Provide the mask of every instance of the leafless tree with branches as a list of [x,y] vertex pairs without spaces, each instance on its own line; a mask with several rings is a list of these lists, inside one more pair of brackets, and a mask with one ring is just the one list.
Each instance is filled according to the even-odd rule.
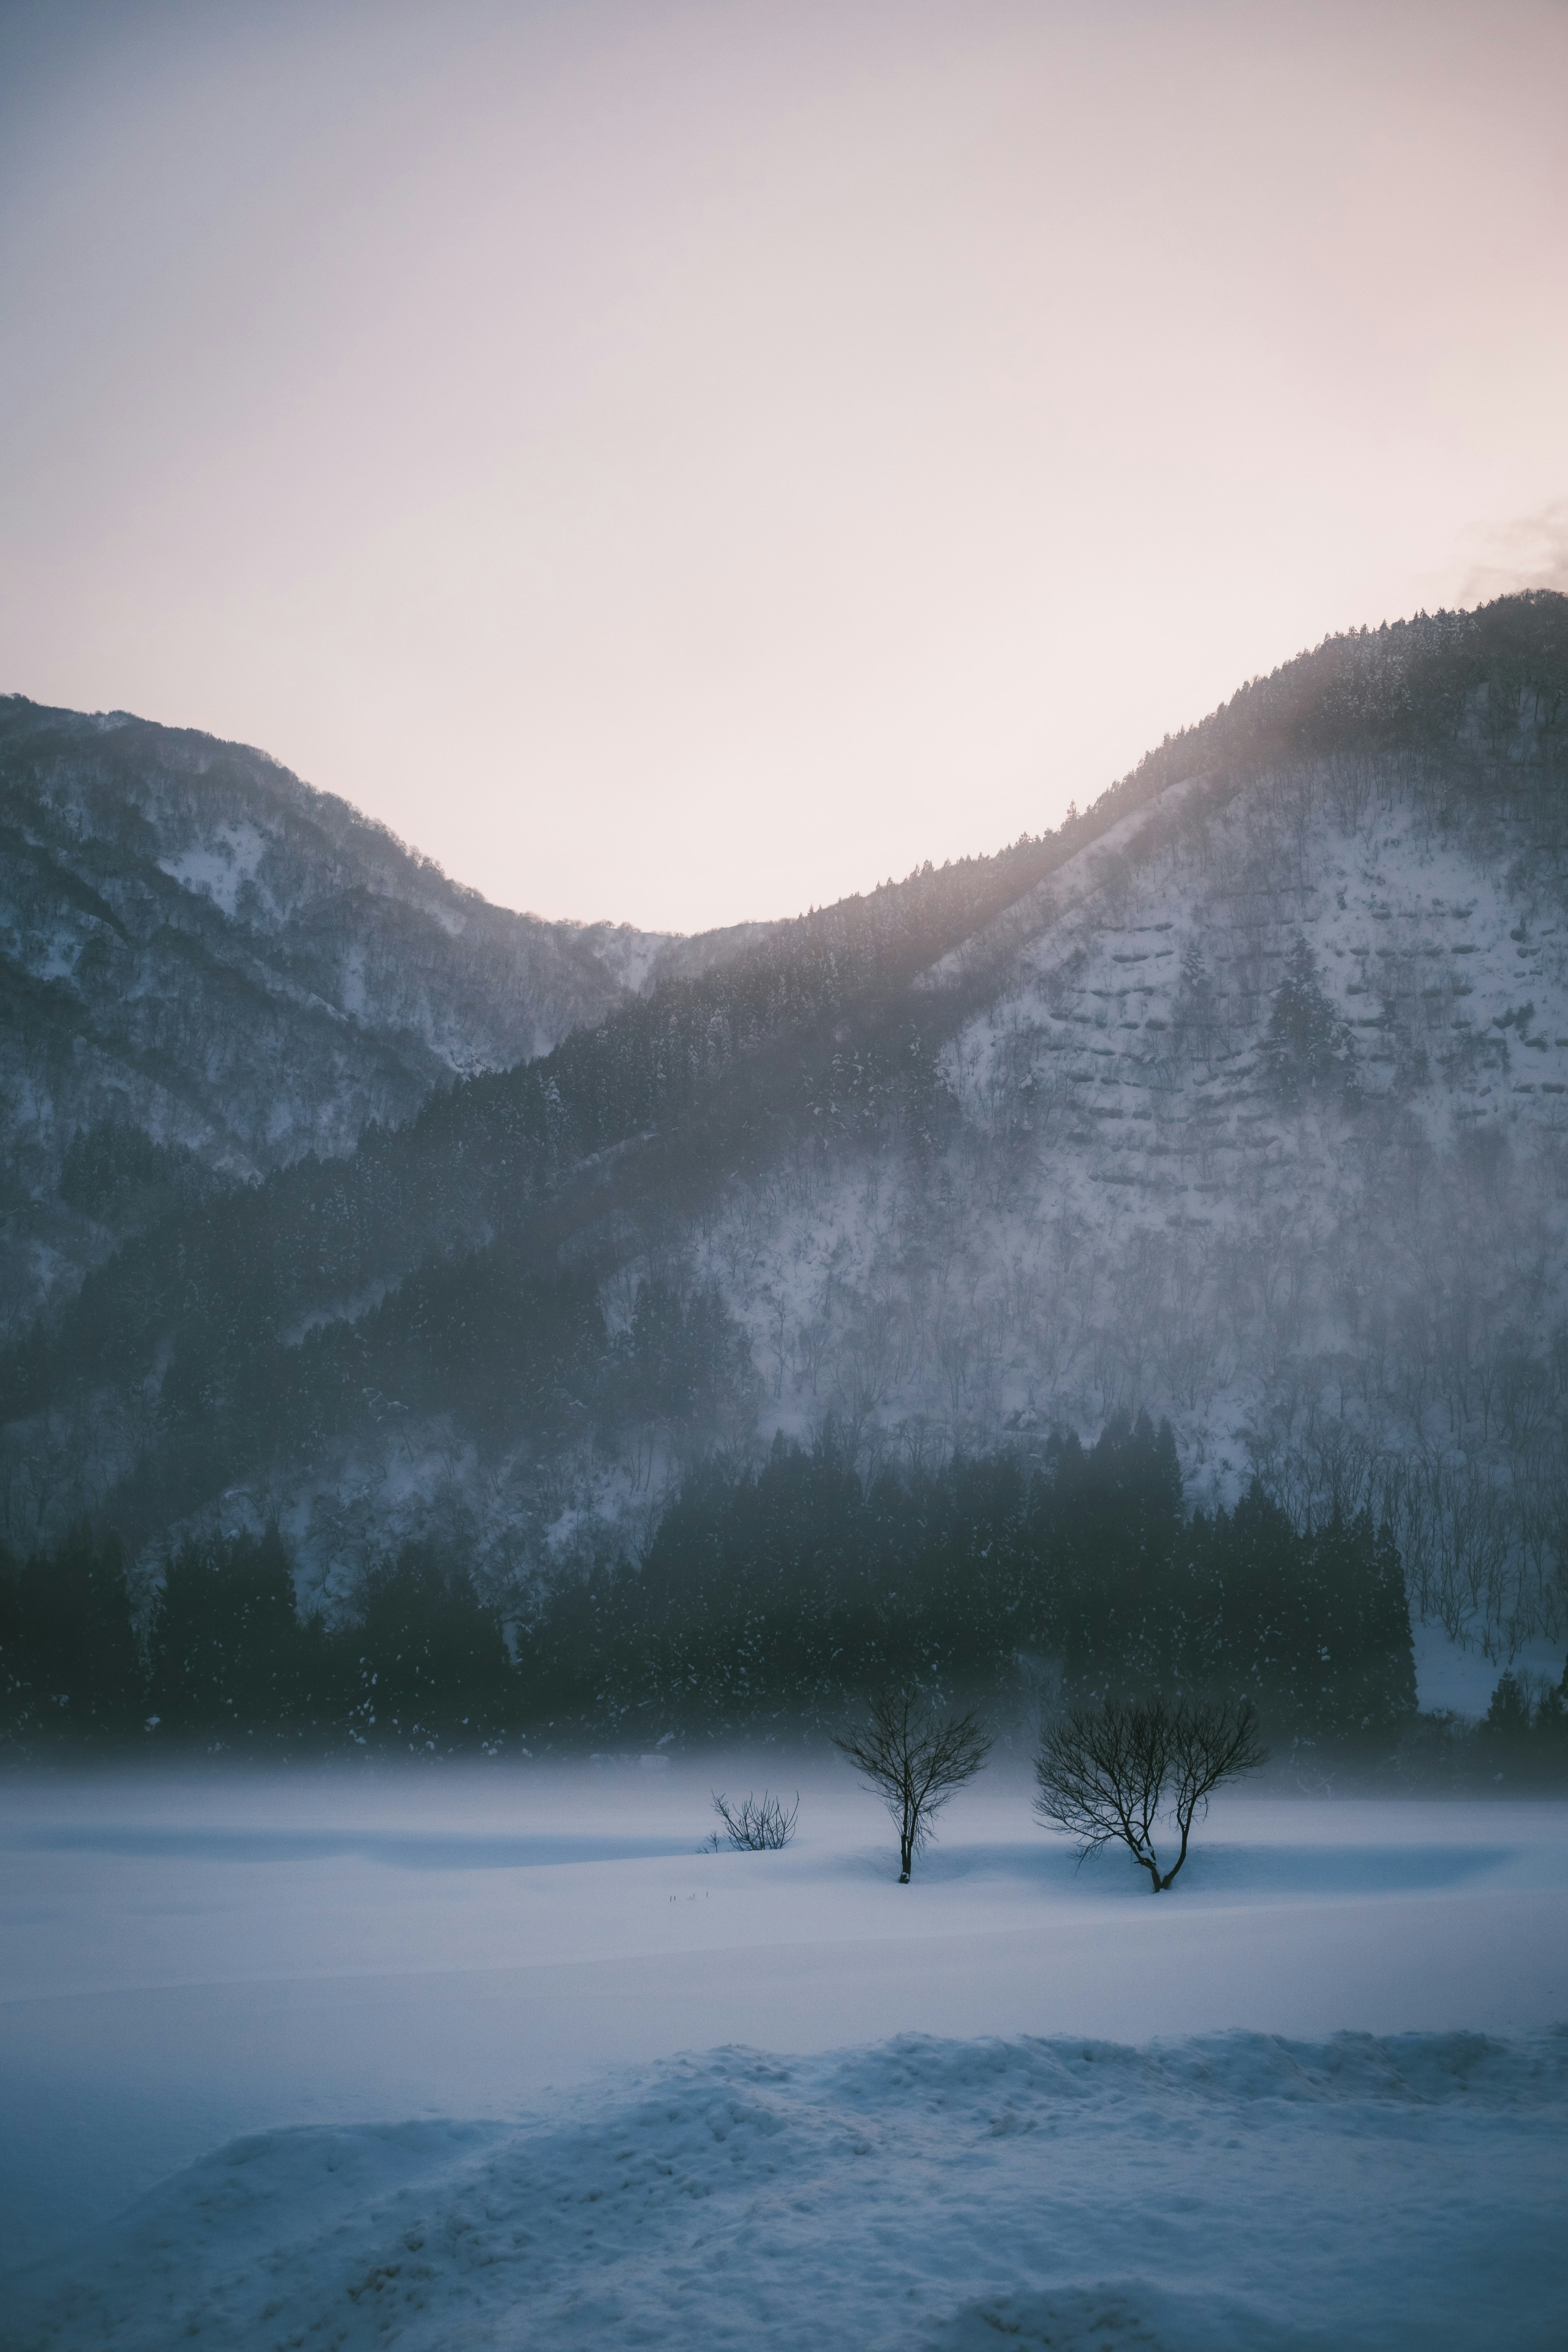
[[[1173,1704],[1158,1697],[1146,1702],[1113,1702],[1068,1713],[1046,1732],[1035,1766],[1039,1792],[1034,1808],[1042,1820],[1079,1840],[1080,1861],[1113,1841],[1122,1842],[1150,1876],[1154,1893],[1169,1890],[1186,1860],[1193,1823],[1216,1789],[1262,1764],[1268,1759],[1251,1702],[1182,1701]],[[1166,1812],[1173,1819],[1180,1847],[1172,1867],[1162,1872],[1154,1841],[1159,1821]]]
[[952,1793],[979,1771],[993,1743],[973,1713],[942,1717],[917,1692],[902,1690],[874,1695],[869,1702],[869,1723],[861,1730],[836,1736],[835,1744],[884,1802],[900,1832],[900,1885],[910,1882],[913,1861],[932,1836],[932,1820]]
[[[795,1831],[799,1807],[798,1791],[792,1806],[765,1790],[760,1798],[751,1794],[732,1803],[722,1791],[713,1795],[713,1805],[730,1848],[736,1851],[777,1851],[787,1845]],[[719,1848],[721,1832],[716,1831],[709,1841],[713,1851]]]

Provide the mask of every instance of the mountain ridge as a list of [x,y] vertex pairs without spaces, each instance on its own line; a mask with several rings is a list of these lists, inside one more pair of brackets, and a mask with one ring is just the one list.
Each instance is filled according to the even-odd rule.
[[[737,951],[759,926],[686,940],[610,924],[555,924],[494,907],[345,802],[304,783],[268,753],[120,713],[64,713],[15,696],[0,698],[0,1058],[5,1240],[0,1257],[0,1321],[31,1314],[123,1238],[123,1185],[105,1195],[100,1225],[60,1192],[74,1136],[125,1129],[170,1156],[163,1190],[217,1189],[253,1179],[309,1151],[341,1157],[368,1122],[403,1124],[432,1091],[458,1076],[529,1060],[652,979],[666,954],[689,971]],[[159,1189],[145,1151],[132,1142],[142,1214]]]
[[1493,1634],[1559,1619],[1568,1504],[1553,1465],[1565,1401],[1552,1334],[1563,1320],[1564,771],[1568,601],[1542,593],[1329,640],[1167,743],[1058,831],[783,924],[699,976],[667,975],[514,1071],[457,1082],[395,1131],[373,1122],[342,1160],[281,1170],[215,1218],[154,1221],[4,1364],[10,1540],[74,1507],[124,1526],[152,1559],[170,1528],[213,1517],[285,1526],[310,1583],[329,1598],[405,1536],[441,1530],[483,1576],[537,1580],[618,1541],[684,1461],[834,1423],[866,1456],[994,1443],[1145,1405],[1173,1413],[1187,1458],[1220,1496],[1261,1470],[1303,1515],[1334,1499],[1394,1509],[1423,1608]]

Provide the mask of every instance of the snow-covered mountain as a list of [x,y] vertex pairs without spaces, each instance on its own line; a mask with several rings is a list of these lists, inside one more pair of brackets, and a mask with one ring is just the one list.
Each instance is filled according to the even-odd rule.
[[[1542,593],[1329,641],[1173,740],[1061,831],[744,940],[703,971],[622,963],[642,984],[528,1067],[457,1085],[399,1133],[367,1136],[326,1181],[305,1164],[211,1217],[148,1225],[5,1364],[7,1539],[86,1507],[153,1549],[170,1524],[279,1520],[328,1599],[397,1538],[424,1534],[503,1579],[620,1541],[684,1460],[837,1423],[864,1460],[926,1458],[1144,1409],[1173,1416],[1189,1482],[1220,1498],[1259,1472],[1298,1514],[1368,1500],[1393,1514],[1423,1612],[1500,1644],[1562,1633],[1568,1543],[1568,599]],[[188,877],[229,889],[213,832]],[[234,921],[266,884],[261,857],[233,885]]]
[[1454,760],[1419,765],[1373,753],[1173,782],[926,978],[933,992],[969,965],[990,969],[987,1001],[956,1029],[939,1064],[954,1113],[940,1153],[912,1153],[890,1139],[850,1151],[799,1150],[731,1193],[692,1249],[696,1275],[719,1286],[769,1379],[768,1419],[799,1431],[832,1411],[863,1444],[988,1444],[998,1432],[1095,1427],[1118,1408],[1169,1412],[1198,1483],[1228,1501],[1256,1471],[1301,1512],[1395,1497],[1419,1596],[1456,1630],[1479,1612],[1562,1622],[1568,1533],[1563,1435],[1568,1379],[1568,916],[1561,781],[1549,788],[1535,722],[1520,734],[1511,790],[1462,793]]
[[743,943],[751,931],[688,942],[615,925],[548,922],[492,906],[342,801],[310,788],[262,752],[118,713],[87,716],[0,698],[0,976],[7,1017],[0,1033],[0,1162],[4,1167],[0,1322],[12,1324],[77,1277],[151,1202],[265,1172],[309,1152],[347,1153],[368,1121],[405,1122],[437,1084],[528,1060],[652,982],[669,953],[692,970]]

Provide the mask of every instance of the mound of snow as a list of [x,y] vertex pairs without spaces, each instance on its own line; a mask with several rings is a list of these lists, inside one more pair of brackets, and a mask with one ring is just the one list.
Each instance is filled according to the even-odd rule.
[[279,2132],[238,2141],[181,2175],[73,2255],[13,2282],[12,2347],[162,2347],[186,2339],[252,2351],[310,2342],[449,2352],[481,2347],[912,2347],[953,2352],[996,2345],[1249,2352],[1279,2347],[1560,2344],[1561,2186],[1568,2113],[1568,2029],[1502,2041],[1470,2035],[1340,2036],[1317,2045],[1241,2032],[1136,2049],[1089,2040],[942,2041],[915,2036],[805,2060],[735,2048],[671,2060],[521,2124],[442,2122]]

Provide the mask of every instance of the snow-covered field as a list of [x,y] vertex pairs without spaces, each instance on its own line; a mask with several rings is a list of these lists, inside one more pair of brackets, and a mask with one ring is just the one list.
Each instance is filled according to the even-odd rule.
[[0,2339],[7,2346],[647,2346],[1156,2347],[1559,2345],[1561,2220],[1568,2181],[1568,1805],[1229,1798],[1171,1896],[1154,1899],[1111,1857],[1075,1871],[1070,1851],[1033,1827],[1024,1775],[1005,1760],[953,1802],[941,1843],[900,1889],[884,1817],[842,1772],[815,1764],[771,1775],[803,1794],[798,1840],[783,1855],[700,1854],[712,1786],[761,1787],[756,1758],[705,1767],[103,1776],[0,1786],[0,2208],[5,2228]]

